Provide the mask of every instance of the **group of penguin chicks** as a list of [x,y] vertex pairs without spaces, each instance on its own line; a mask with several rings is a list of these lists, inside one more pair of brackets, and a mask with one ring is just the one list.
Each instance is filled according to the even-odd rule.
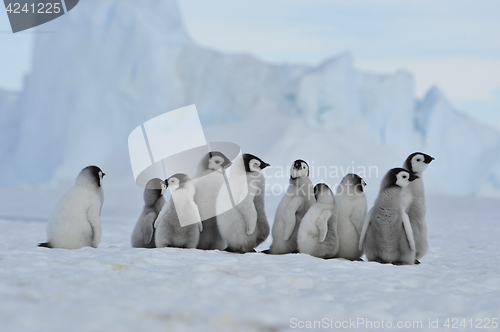
[[[427,251],[427,230],[425,220],[426,208],[422,174],[434,157],[416,151],[408,157],[401,168],[395,168],[388,171],[382,182],[379,194],[372,209],[367,213],[367,202],[364,190],[367,183],[357,174],[347,174],[340,183],[335,196],[327,184],[321,183],[314,186],[309,178],[309,167],[306,161],[297,160],[292,164],[289,186],[277,209],[272,231],[273,242],[271,248],[262,252],[270,254],[305,253],[322,259],[343,258],[350,260],[360,260],[364,252],[369,261],[399,265],[419,264],[419,260]],[[243,180],[236,181],[238,167],[233,167],[227,180],[225,170],[233,164],[223,153],[214,151],[207,154],[200,162],[196,176],[193,180],[181,173],[173,175],[164,181],[155,177],[148,182],[144,191],[144,207],[132,235],[132,247],[144,248],[176,247],[209,250],[223,250],[240,253],[253,252],[269,236],[270,230],[264,206],[265,179],[261,172],[270,165],[254,155],[246,154],[240,155]],[[87,246],[98,247],[101,236],[100,212],[103,202],[102,180],[105,174],[96,166],[89,166],[82,170],[78,176],[74,187],[61,198],[48,225],[48,241],[38,245],[42,247],[75,249]],[[221,203],[230,186],[233,206],[228,208]],[[171,199],[167,203],[162,195],[168,187],[171,191]]]
[[290,184],[285,195],[278,207],[272,230],[273,240],[271,247],[266,253],[274,254],[303,253],[322,258],[342,258],[350,260],[360,260],[364,252],[369,261],[399,265],[407,265],[420,264],[419,259],[424,256],[428,249],[427,237],[425,196],[422,175],[434,158],[421,152],[417,152],[410,155],[405,161],[402,168],[394,168],[388,171],[382,181],[379,194],[371,210],[367,214],[367,201],[365,195],[366,182],[357,174],[347,174],[338,186],[335,196],[327,184],[319,183],[314,187],[313,196],[306,190],[313,187],[309,177],[309,166],[304,160],[296,160],[292,166]]

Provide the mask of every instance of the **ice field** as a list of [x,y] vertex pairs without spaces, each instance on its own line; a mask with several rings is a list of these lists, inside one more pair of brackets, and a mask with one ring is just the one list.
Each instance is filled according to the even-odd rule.
[[[447,319],[466,319],[469,331],[480,326],[492,331],[492,319],[500,316],[499,224],[500,216],[499,201],[494,199],[429,196],[428,203],[429,251],[418,266],[396,266],[367,262],[353,262],[342,260],[324,260],[301,254],[274,256],[259,253],[235,254],[226,252],[168,248],[156,249],[135,249],[130,247],[130,236],[141,206],[130,202],[140,197],[141,191],[139,187],[126,205],[124,191],[109,192],[108,197],[104,205],[102,218],[103,234],[100,247],[71,250],[38,248],[37,243],[45,240],[46,220],[61,190],[39,189],[0,190],[2,203],[0,214],[0,325],[2,331],[247,331],[289,331],[315,323],[332,330],[355,321],[359,330],[370,330],[369,322],[387,327],[388,321],[395,328],[400,324],[411,324],[413,330],[429,330],[429,320],[444,330]],[[267,200],[268,219],[272,222],[279,197],[269,196]],[[272,241],[269,237],[258,249],[267,249]]]

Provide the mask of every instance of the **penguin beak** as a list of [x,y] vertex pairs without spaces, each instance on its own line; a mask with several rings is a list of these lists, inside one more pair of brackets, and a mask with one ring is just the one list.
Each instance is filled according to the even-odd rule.
[[265,163],[262,163],[260,168],[263,169],[264,169],[269,166],[270,166],[270,164],[263,162]]
[[410,174],[410,175],[409,181],[411,182],[415,180],[420,178],[420,177],[414,174]]
[[429,155],[427,159],[426,157],[425,163],[428,164],[430,164],[434,159],[435,161],[435,158],[430,156]]
[[165,183],[166,188],[168,188],[168,179],[167,179],[164,181]]

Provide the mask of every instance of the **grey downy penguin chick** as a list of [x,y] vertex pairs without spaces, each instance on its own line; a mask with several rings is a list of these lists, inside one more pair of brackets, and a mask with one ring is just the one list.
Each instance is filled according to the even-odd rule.
[[163,195],[166,189],[166,185],[164,181],[155,177],[146,184],[143,197],[145,202],[143,210],[133,231],[131,240],[133,248],[156,248],[154,237],[154,223],[165,203]]
[[325,183],[320,183],[315,186],[314,190],[316,201],[307,212],[302,220],[299,228],[297,240],[299,252],[308,254],[316,257],[328,259],[335,257],[339,247],[337,231],[337,223],[338,213],[337,206],[334,195],[330,188]]
[[102,187],[102,180],[105,174],[98,166],[88,166],[81,171],[76,179],[75,184],[58,202],[48,225],[47,231],[48,235],[48,242],[39,244],[40,247],[74,249],[78,249],[87,246],[97,248],[100,242],[102,231],[100,217],[101,210],[104,198]]
[[426,211],[425,191],[422,176],[427,167],[435,158],[421,152],[417,152],[410,155],[403,164],[403,167],[420,178],[411,182],[407,187],[403,189],[402,198],[402,204],[405,211],[408,215],[414,236],[416,249],[416,263],[419,264],[419,260],[425,255],[428,249],[427,232],[427,228],[425,219]]
[[217,224],[221,235],[227,244],[227,251],[243,253],[247,252],[251,252],[268,237],[270,231],[265,210],[265,205],[264,201],[265,193],[265,179],[261,173],[261,171],[270,165],[255,156],[250,154],[243,154],[242,158],[237,158],[232,167],[228,182],[231,188],[231,193],[235,201],[240,203],[226,211],[226,202],[227,193],[226,188],[222,187],[217,200]]
[[300,224],[304,216],[308,210],[314,203],[313,185],[309,177],[309,166],[304,160],[297,160],[292,164],[289,185],[285,194],[278,206],[274,221],[272,230],[273,242],[268,253],[276,254],[298,253],[297,239],[297,235]]
[[337,193],[335,199],[337,203],[338,211],[338,225],[339,249],[335,257],[338,258],[344,258],[350,260],[360,260],[363,253],[359,248],[359,242],[362,229],[367,213],[367,201],[364,188],[366,185],[365,181],[359,176],[355,174],[348,174],[343,179],[337,189]]
[[406,170],[402,168],[393,168],[385,176],[382,182],[380,191],[373,207],[368,214],[362,229],[359,246],[360,251],[364,247],[365,253],[368,260],[383,263],[391,263],[397,265],[413,265],[415,260],[415,244],[409,219],[401,204],[403,188],[407,187],[410,183],[418,178],[415,174],[411,174]]
[[196,176],[193,180],[196,190],[194,200],[198,207],[203,226],[203,231],[201,232],[199,242],[197,248],[205,250],[212,250],[216,249],[221,250],[225,249],[226,245],[219,232],[216,219],[216,201],[218,193],[221,187],[225,186],[224,173],[227,168],[231,166],[231,162],[223,153],[216,151],[211,151],[199,163]]
[[199,240],[200,233],[203,229],[198,208],[194,202],[195,186],[186,174],[177,173],[166,180],[167,187],[171,190],[171,198],[167,204],[165,204],[154,224],[155,230],[155,244],[158,248],[163,247],[196,248]]

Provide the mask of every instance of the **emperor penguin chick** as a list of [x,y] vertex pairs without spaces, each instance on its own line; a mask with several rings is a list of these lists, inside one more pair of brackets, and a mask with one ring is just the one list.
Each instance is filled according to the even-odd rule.
[[419,264],[419,260],[425,255],[428,249],[427,232],[427,228],[425,218],[426,210],[425,193],[422,175],[426,168],[435,158],[423,153],[417,152],[410,155],[403,164],[403,168],[418,176],[419,178],[411,182],[407,187],[403,189],[402,196],[402,204],[405,211],[408,215],[414,236],[416,249],[416,263]]
[[338,258],[344,258],[350,260],[359,260],[364,252],[358,249],[360,236],[367,211],[367,202],[364,189],[366,185],[365,181],[359,176],[355,174],[347,174],[343,179],[337,189],[337,193],[335,197],[338,208],[338,231],[339,249],[335,257]]
[[376,261],[382,263],[391,263],[397,265],[413,265],[415,260],[415,244],[411,227],[408,217],[401,204],[402,198],[402,190],[419,177],[402,168],[393,168],[385,176],[382,182],[379,194],[375,202],[373,207],[368,214],[362,229],[359,246],[360,251],[364,245],[365,254],[369,261]]
[[100,219],[100,214],[104,199],[102,187],[102,180],[105,175],[99,167],[95,166],[88,166],[81,171],[76,179],[74,187],[69,190],[59,201],[49,222],[47,231],[48,235],[48,242],[39,244],[40,247],[74,249],[78,249],[87,246],[97,248],[100,242],[102,231]]
[[269,235],[269,225],[266,217],[264,200],[265,194],[265,178],[260,172],[270,165],[259,158],[250,154],[243,154],[242,158],[237,158],[231,169],[231,173],[228,181],[231,188],[231,194],[236,204],[233,208],[226,209],[227,188],[222,187],[217,198],[217,224],[221,235],[227,244],[227,251],[243,253],[248,252],[254,252],[256,247],[264,241]]
[[225,170],[231,165],[231,161],[222,153],[217,151],[211,151],[199,163],[196,177],[193,181],[195,185],[196,191],[194,196],[194,200],[198,207],[203,226],[203,231],[201,232],[199,242],[197,248],[205,250],[213,250],[215,249],[222,250],[227,246],[221,236],[217,227],[216,216],[216,201],[219,190],[225,184],[224,175]]
[[132,243],[132,247],[139,248],[155,248],[154,231],[154,223],[163,207],[166,204],[163,195],[166,189],[166,185],[164,181],[155,177],[149,181],[146,185],[143,196],[145,204],[143,210],[135,227],[133,232],[131,241]]
[[177,173],[166,180],[167,187],[171,190],[171,198],[169,202],[165,204],[154,224],[155,230],[155,244],[158,248],[163,247],[196,248],[199,240],[200,233],[203,229],[198,208],[194,201],[195,187],[189,177],[185,174]]
[[297,239],[297,235],[300,224],[304,216],[308,210],[314,203],[313,185],[309,177],[309,166],[304,160],[296,160],[292,165],[289,186],[277,209],[272,230],[273,242],[268,253],[276,254],[298,253]]
[[301,222],[298,233],[297,240],[299,252],[308,254],[316,257],[328,259],[329,258],[334,258],[339,248],[339,244],[337,232],[337,225],[338,213],[337,206],[334,195],[330,188],[325,183],[319,183],[314,188],[314,192],[316,201],[307,212]]

